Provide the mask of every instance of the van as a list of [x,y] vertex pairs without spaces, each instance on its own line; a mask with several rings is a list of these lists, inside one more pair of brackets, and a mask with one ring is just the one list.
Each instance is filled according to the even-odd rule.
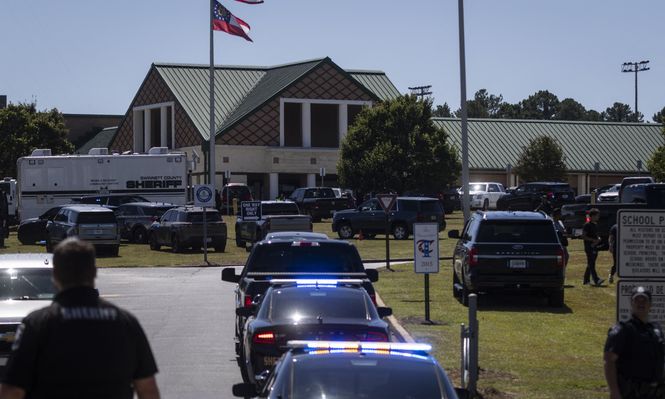
[[79,205],[63,206],[52,220],[48,221],[46,227],[47,234],[46,243],[46,248],[47,252],[52,252],[54,247],[60,242],[69,237],[76,237],[91,243],[99,250],[107,248],[112,256],[117,256],[119,252],[120,236],[115,214],[111,209],[101,206]]

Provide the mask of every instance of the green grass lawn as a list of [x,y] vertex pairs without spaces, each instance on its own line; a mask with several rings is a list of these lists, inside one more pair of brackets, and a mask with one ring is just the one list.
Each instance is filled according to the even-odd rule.
[[[479,313],[480,337],[480,374],[479,387],[485,398],[596,398],[607,397],[602,368],[602,350],[607,330],[615,318],[615,286],[597,288],[581,285],[586,260],[580,240],[570,240],[570,261],[567,269],[566,306],[563,310],[548,307],[543,297],[533,296],[481,296]],[[459,385],[459,324],[467,322],[468,310],[453,299],[451,264],[449,260],[440,261],[440,273],[430,277],[431,317],[436,325],[424,325],[424,302],[423,277],[414,273],[412,263],[393,265],[396,272],[381,271],[377,288],[381,296],[407,330],[419,341],[432,343],[436,356],[448,371],[455,383]],[[180,266],[204,264],[202,251],[174,254],[167,248],[152,252],[147,245],[122,243],[119,257],[102,257],[97,261],[100,267]],[[227,217],[229,232],[226,251],[220,254],[211,251],[208,258],[211,263],[221,265],[244,264],[248,254],[244,249],[235,247],[234,223]],[[363,259],[382,259],[386,256],[383,235],[373,240],[351,240],[358,248]],[[45,252],[44,246],[19,244],[13,231],[4,248],[0,249],[0,253]],[[413,240],[390,240],[391,258],[413,258]],[[440,256],[451,256],[455,240],[447,239],[447,231],[440,234]],[[597,263],[600,277],[606,277],[611,257],[605,252],[600,255]],[[462,228],[461,214],[447,215],[448,229]],[[325,233],[334,238],[329,222],[315,223],[314,230]]]

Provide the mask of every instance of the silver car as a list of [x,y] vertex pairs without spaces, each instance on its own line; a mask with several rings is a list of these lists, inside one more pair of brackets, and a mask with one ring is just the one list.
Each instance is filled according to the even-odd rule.
[[47,222],[46,229],[47,233],[46,246],[47,252],[52,252],[53,248],[60,242],[66,238],[75,236],[94,245],[98,250],[105,249],[109,249],[112,256],[117,256],[119,251],[120,237],[116,216],[112,210],[106,207],[89,205],[72,205],[61,208],[54,218]]
[[52,254],[39,254],[8,254],[0,255],[0,373],[4,374],[4,370],[14,341],[16,331],[23,318],[33,311],[50,305],[57,290],[52,281]]

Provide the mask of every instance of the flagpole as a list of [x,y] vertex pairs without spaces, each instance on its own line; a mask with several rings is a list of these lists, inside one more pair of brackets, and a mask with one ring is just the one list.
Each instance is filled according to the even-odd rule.
[[216,134],[215,125],[215,120],[214,81],[214,53],[213,30],[213,9],[215,0],[210,0],[209,13],[210,19],[210,23],[209,27],[210,31],[210,65],[209,69],[210,89],[210,127],[209,150],[209,184],[211,184],[213,195],[215,194],[215,132]]

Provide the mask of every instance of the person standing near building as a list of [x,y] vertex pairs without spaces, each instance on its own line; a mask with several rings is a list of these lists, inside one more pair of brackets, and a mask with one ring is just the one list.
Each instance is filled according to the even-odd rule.
[[617,232],[618,228],[616,223],[611,228],[609,233],[608,240],[608,246],[609,246],[608,250],[610,251],[612,258],[612,264],[609,275],[608,280],[609,284],[614,282],[614,276],[616,272],[617,267],[616,263],[617,253]]
[[596,208],[592,208],[589,212],[589,216],[590,220],[583,227],[582,239],[584,240],[584,248],[587,260],[587,266],[584,274],[583,283],[585,285],[589,284],[592,277],[594,285],[600,286],[604,280],[599,278],[596,271],[596,260],[598,256],[598,251],[597,246],[602,242],[597,231],[597,222],[599,218],[599,210]]
[[50,306],[33,312],[26,317],[18,328],[5,374],[0,385],[0,399],[45,398],[95,398],[132,399],[135,391],[140,399],[159,399],[160,395],[155,378],[157,367],[147,339],[137,319],[130,313],[100,298],[93,284],[96,277],[95,252],[91,244],[75,238],[68,238],[55,247],[53,255],[53,280],[58,292]]
[[663,381],[665,354],[665,341],[662,329],[658,322],[649,322],[649,312],[651,308],[652,293],[643,286],[636,286],[631,292],[631,318],[625,322],[619,322],[609,330],[604,349],[604,370],[606,379],[610,392],[610,399],[660,399],[665,397],[665,385]]
[[565,265],[567,265],[569,260],[569,253],[567,247],[569,244],[568,239],[568,235],[561,219],[561,208],[557,208],[553,210],[552,215],[553,222],[564,250],[564,257]]

